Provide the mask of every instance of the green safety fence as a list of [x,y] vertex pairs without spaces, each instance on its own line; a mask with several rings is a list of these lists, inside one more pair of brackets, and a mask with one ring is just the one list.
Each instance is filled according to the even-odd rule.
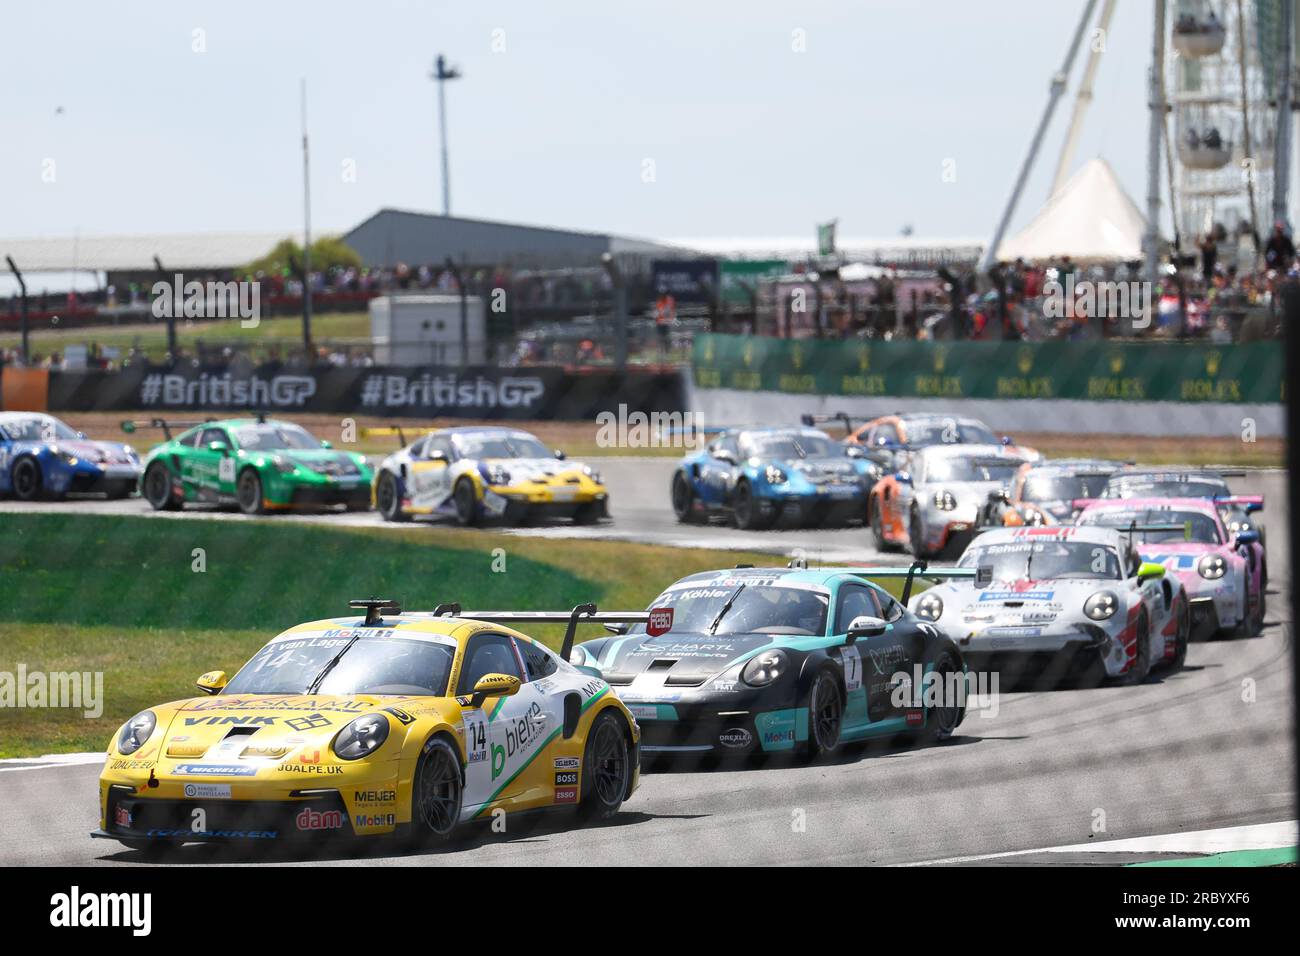
[[692,365],[697,387],[823,395],[1003,399],[1054,399],[1239,403],[1276,403],[1284,400],[1284,362],[1282,344],[1276,341],[1223,345],[1105,341],[999,342],[958,342],[783,339],[740,335],[698,334],[694,340]]

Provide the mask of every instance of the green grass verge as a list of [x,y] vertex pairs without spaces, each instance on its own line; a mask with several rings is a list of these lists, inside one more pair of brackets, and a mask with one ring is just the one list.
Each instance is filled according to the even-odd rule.
[[[340,529],[282,521],[232,522],[53,514],[6,514],[0,550],[0,674],[16,674],[21,663],[30,671],[103,673],[103,715],[89,720],[78,710],[0,708],[0,757],[101,750],[119,723],[148,706],[194,695],[193,678],[212,668],[233,672],[272,635],[306,620],[346,615],[349,598],[377,596],[397,599],[410,609],[430,609],[440,601],[460,601],[466,608],[565,609],[590,600],[608,608],[644,608],[666,584],[691,572],[743,563],[780,564],[782,559],[755,553],[682,549],[612,542],[534,539],[458,529]],[[563,629],[547,628],[529,632],[557,647]],[[194,571],[195,549],[202,549],[206,571]]]

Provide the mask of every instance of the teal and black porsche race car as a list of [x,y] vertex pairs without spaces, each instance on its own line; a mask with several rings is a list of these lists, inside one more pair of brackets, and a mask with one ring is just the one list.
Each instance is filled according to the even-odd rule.
[[[640,723],[644,754],[746,754],[800,752],[809,757],[835,750],[841,743],[908,734],[921,739],[943,740],[954,732],[965,715],[965,666],[959,648],[935,626],[913,615],[905,605],[915,577],[981,577],[977,569],[927,569],[920,561],[910,568],[829,567],[820,569],[743,567],[692,574],[670,585],[652,604],[645,623],[606,625],[621,633],[574,646],[570,662],[593,669],[612,687]],[[876,582],[887,578],[906,579],[901,602]]]
[[[123,429],[129,433],[144,426],[162,428],[168,440],[152,449],[144,460],[140,484],[141,494],[155,510],[173,510],[189,502],[238,506],[243,513],[251,515],[301,506],[345,505],[348,510],[369,510],[372,471],[363,455],[335,450],[297,424],[262,417],[200,422],[179,422],[157,419],[146,422],[122,422]],[[177,428],[187,429],[173,438],[171,431]]]

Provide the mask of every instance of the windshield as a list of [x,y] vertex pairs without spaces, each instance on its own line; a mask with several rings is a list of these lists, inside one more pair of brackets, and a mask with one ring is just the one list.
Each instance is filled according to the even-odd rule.
[[1192,476],[1142,476],[1117,478],[1108,484],[1103,496],[1111,498],[1204,497],[1225,496],[1230,494],[1227,483],[1221,479]]
[[456,435],[453,439],[457,453],[462,457],[473,459],[506,458],[525,458],[532,459],[553,457],[553,453],[530,435],[502,433],[494,434],[484,434]]
[[[1177,543],[1187,543],[1218,544],[1222,543],[1217,522],[1214,517],[1198,511],[1184,510],[1180,511],[1147,509],[1135,510],[1108,509],[1101,511],[1084,513],[1078,523],[1125,529],[1135,523],[1139,525],[1178,525],[1178,530],[1151,532],[1135,532],[1132,539],[1134,544]],[[1190,524],[1190,537],[1186,536],[1184,528]]]
[[1023,462],[1017,459],[971,459],[955,456],[935,457],[928,458],[925,464],[924,482],[965,481],[977,482],[990,481],[1008,483]]
[[1035,541],[997,544],[968,549],[959,562],[960,567],[992,566],[994,580],[1034,579],[1039,580],[1070,578],[1116,580],[1121,578],[1119,559],[1113,548],[1096,543],[1069,541]]
[[320,442],[304,429],[296,425],[267,423],[239,428],[235,433],[235,440],[241,449],[252,451],[299,450],[318,449],[322,447]]
[[57,419],[50,417],[33,417],[4,422],[0,427],[13,441],[30,441],[75,440],[79,437],[76,432]]
[[[445,644],[375,635],[358,639],[325,678],[317,691],[323,694],[350,695],[357,694],[444,695],[455,649]],[[321,636],[279,641],[266,645],[245,665],[222,692],[228,694],[304,694],[328,664],[349,643],[349,634],[335,637]]]
[[751,434],[742,436],[740,446],[744,457],[754,457],[787,460],[811,458],[840,457],[844,456],[844,447],[826,436],[811,434]]
[[[715,634],[755,633],[818,636],[825,633],[829,595],[823,592],[791,587],[756,584],[729,584],[725,586],[705,586],[697,588],[683,588],[667,592],[653,602],[652,608],[672,608],[674,612],[672,632],[707,633],[729,599],[735,596],[735,601],[718,622]],[[644,633],[644,625],[636,625],[631,632]]]
[[909,422],[905,424],[907,438],[910,445],[917,447],[944,444],[995,444],[999,441],[987,427],[978,423],[966,423],[954,421],[935,421],[933,422]]
[[1030,474],[1025,480],[1021,493],[1022,500],[1029,502],[1066,501],[1076,499],[1099,497],[1105,488],[1108,476],[1104,474],[1072,475],[1038,475]]

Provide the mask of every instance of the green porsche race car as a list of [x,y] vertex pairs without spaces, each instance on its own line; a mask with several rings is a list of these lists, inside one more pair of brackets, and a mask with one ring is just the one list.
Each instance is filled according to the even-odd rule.
[[[176,510],[188,502],[238,506],[243,513],[253,515],[299,507],[343,505],[350,511],[369,510],[373,473],[362,454],[333,450],[329,442],[317,439],[299,425],[263,417],[199,422],[179,422],[157,419],[145,422],[122,422],[124,432],[147,426],[161,428],[167,439],[144,458],[139,492],[155,510]],[[174,428],[187,429],[173,438]]]

